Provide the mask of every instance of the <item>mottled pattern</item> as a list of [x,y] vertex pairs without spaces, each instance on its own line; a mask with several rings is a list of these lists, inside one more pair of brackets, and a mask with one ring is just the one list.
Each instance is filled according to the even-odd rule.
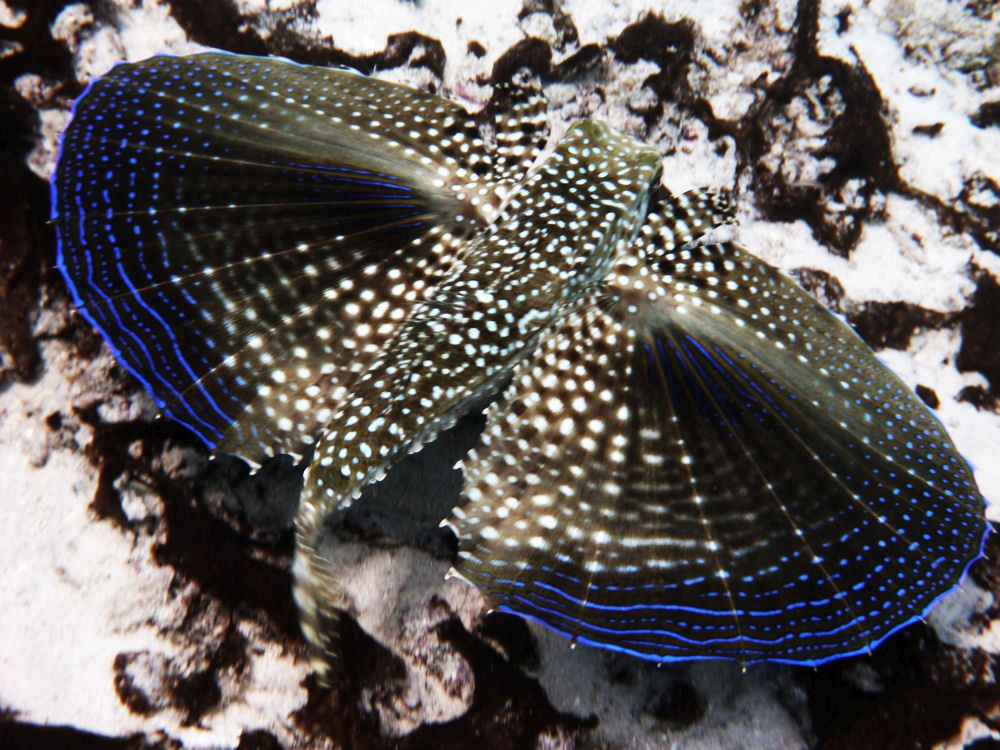
[[316,549],[323,521],[469,409],[509,385],[491,411],[481,445],[465,460],[465,498],[449,521],[462,540],[458,570],[500,607],[536,619],[574,639],[655,660],[724,657],[812,664],[863,651],[918,617],[955,585],[979,553],[985,529],[982,497],[940,424],[852,332],[787,279],[731,242],[732,211],[726,196],[699,190],[676,196],[660,185],[660,157],[654,150],[595,121],[581,121],[534,167],[546,137],[541,97],[516,89],[489,140],[464,110],[444,100],[344,71],[316,69],[275,60],[211,54],[121,66],[93,85],[78,103],[54,180],[54,213],[60,237],[59,263],[81,308],[169,415],[187,425],[210,447],[258,458],[318,440],[297,523],[296,595],[306,636],[333,659],[342,598],[336,572]]

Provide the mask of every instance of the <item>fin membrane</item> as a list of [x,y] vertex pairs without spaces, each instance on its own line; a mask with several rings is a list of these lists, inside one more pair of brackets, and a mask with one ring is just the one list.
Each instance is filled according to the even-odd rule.
[[499,203],[487,179],[493,167],[472,118],[458,106],[437,97],[342,70],[307,67],[276,59],[210,53],[181,58],[159,57],[118,67],[92,84],[76,104],[55,172],[53,212],[59,239],[59,265],[83,314],[100,329],[118,357],[152,391],[163,411],[192,429],[209,447],[259,460],[278,451],[298,452],[317,435],[332,406],[398,325],[451,267],[465,240]]
[[453,512],[461,547],[458,572],[482,589],[501,608],[537,620],[579,641],[653,660],[727,658],[813,664],[867,650],[924,613],[956,584],[980,551],[986,528],[983,502],[970,471],[935,418],[847,327],[781,274],[731,243],[692,245],[679,241],[670,217],[658,216],[605,282],[543,335],[537,350],[515,373],[510,389],[492,411],[480,446],[466,459],[466,502]]

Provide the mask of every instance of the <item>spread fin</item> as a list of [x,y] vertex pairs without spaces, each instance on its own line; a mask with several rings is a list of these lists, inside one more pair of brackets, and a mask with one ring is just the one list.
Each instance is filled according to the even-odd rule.
[[983,497],[940,423],[850,329],[777,271],[731,243],[691,245],[679,241],[669,218],[657,217],[658,232],[643,232],[594,292],[571,308],[543,335],[533,356],[518,367],[506,396],[493,407],[480,445],[465,461],[465,499],[450,522],[461,538],[458,573],[482,589],[501,608],[537,620],[576,640],[653,660],[724,658],[815,664],[869,649],[925,612],[956,585],[979,552],[986,529]]
[[318,435],[335,402],[409,313],[453,266],[466,238],[488,222],[500,200],[491,187],[492,164],[472,117],[450,101],[344,70],[308,67],[277,59],[208,53],[185,57],[161,57],[119,66],[92,84],[76,104],[53,179],[53,214],[59,237],[59,264],[81,312],[100,329],[120,360],[150,389],[164,413],[185,424],[212,449],[258,460],[278,452],[298,452]]

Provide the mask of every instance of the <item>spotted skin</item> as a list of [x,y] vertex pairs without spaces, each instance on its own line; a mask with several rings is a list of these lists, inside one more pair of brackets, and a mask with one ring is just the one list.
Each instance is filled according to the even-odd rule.
[[185,424],[210,447],[256,459],[316,442],[296,524],[295,597],[321,673],[337,660],[337,621],[350,604],[338,571],[319,552],[323,521],[484,398],[497,395],[479,446],[463,461],[466,488],[448,523],[461,539],[457,573],[480,587],[494,606],[534,619],[577,641],[653,660],[727,658],[813,664],[865,651],[924,613],[955,585],[982,549],[985,506],[968,468],[935,418],[848,328],[788,279],[732,242],[733,211],[727,194],[701,190],[675,195],[661,185],[660,157],[653,149],[592,120],[578,122],[542,161],[547,129],[542,96],[512,88],[507,108],[482,135],[475,119],[453,103],[346,71],[311,68],[277,60],[211,53],[121,66],[91,86],[76,106],[53,181],[53,213],[60,240],[59,264],[82,311],[104,334],[121,361],[150,389],[166,413]]
[[[494,226],[471,244],[452,272],[399,330],[354,387],[316,445],[314,462],[307,471],[297,528],[300,569],[311,573],[296,577],[296,597],[309,631],[322,632],[319,621],[335,619],[325,602],[331,589],[336,589],[336,574],[317,552],[316,535],[325,516],[345,506],[407,451],[417,450],[483,397],[497,390],[559,310],[605,274],[612,259],[634,234],[647,198],[646,189],[659,170],[659,154],[595,121],[584,121],[571,128],[549,159],[510,196]],[[322,645],[332,658],[334,646],[325,637]],[[583,221],[585,207],[598,217],[592,221]]]

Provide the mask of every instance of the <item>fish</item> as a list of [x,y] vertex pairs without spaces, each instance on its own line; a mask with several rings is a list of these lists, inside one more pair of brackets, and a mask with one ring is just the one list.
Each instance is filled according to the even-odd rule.
[[453,573],[479,588],[492,608],[530,619],[579,643],[659,663],[710,658],[810,665],[867,652],[926,613],[958,584],[981,553],[988,526],[974,475],[937,418],[841,319],[734,239],[735,209],[725,190],[670,191],[658,150],[595,119],[580,119],[551,144],[543,93],[509,85],[506,107],[491,121],[447,99],[343,69],[311,67],[282,59],[209,52],[120,64],[91,84],[74,105],[52,180],[52,217],[58,234],[57,262],[78,310],[102,335],[119,361],[153,396],[162,413],[183,425],[213,453],[234,453],[256,463],[281,452],[310,457],[296,523],[294,597],[321,676],[337,664],[342,582],[317,545],[325,521],[484,400],[492,400],[479,444],[459,463],[465,479],[460,502],[443,522],[460,540]]

